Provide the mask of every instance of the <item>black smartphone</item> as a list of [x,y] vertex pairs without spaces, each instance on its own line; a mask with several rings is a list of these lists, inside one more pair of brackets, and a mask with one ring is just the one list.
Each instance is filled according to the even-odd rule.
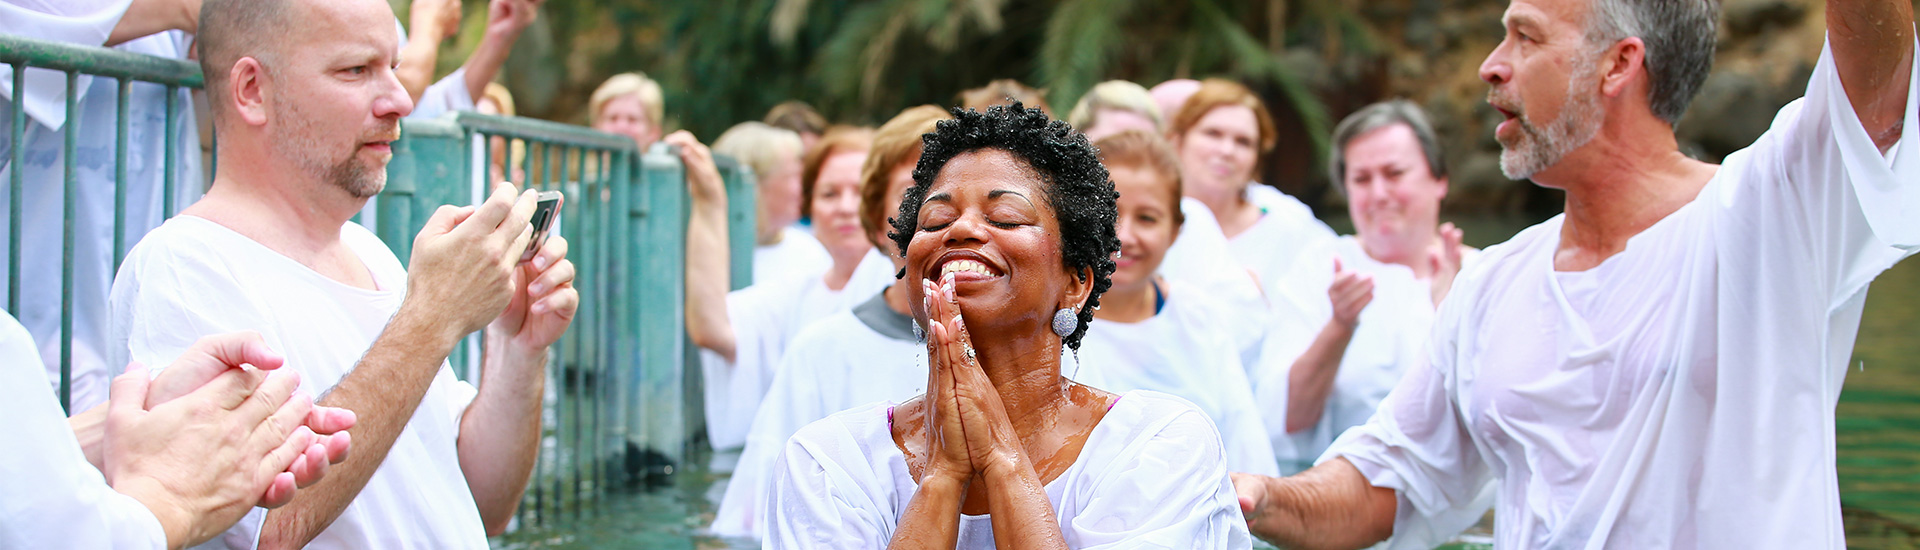
[[561,207],[564,201],[564,195],[559,191],[544,191],[539,194],[536,209],[529,222],[533,229],[533,234],[519,262],[528,262],[534,258],[548,238],[549,232],[556,222],[559,216]]

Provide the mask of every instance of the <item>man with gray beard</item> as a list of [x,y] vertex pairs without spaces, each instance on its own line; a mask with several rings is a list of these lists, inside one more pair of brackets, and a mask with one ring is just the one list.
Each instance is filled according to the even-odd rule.
[[[301,374],[302,387],[328,405],[356,412],[355,453],[294,504],[269,511],[257,509],[214,543],[237,548],[486,548],[486,535],[504,530],[520,500],[536,457],[548,348],[566,330],[579,303],[564,239],[553,236],[530,262],[520,262],[536,197],[503,184],[478,207],[441,207],[416,238],[408,267],[352,216],[383,188],[393,140],[412,102],[394,73],[399,44],[391,10],[384,0],[206,0],[197,38],[218,142],[219,169],[206,197],[154,231],[129,253],[114,283],[110,303],[116,363],[165,364],[203,334],[255,330]],[[445,359],[464,335],[483,329],[488,340],[478,388],[456,378]]]
[[1312,470],[1284,479],[1236,474],[1235,483],[1252,532],[1285,548],[1358,548],[1390,537],[1391,548],[1432,548],[1479,518],[1471,503],[1486,493],[1496,496],[1496,548],[1844,548],[1835,465],[1835,408],[1869,284],[1879,273],[1920,249],[1920,148],[1913,11],[1907,0],[1828,0],[1828,41],[1803,97],[1781,110],[1763,137],[1717,166],[1686,158],[1678,149],[1672,129],[1710,69],[1719,14],[1718,0],[1512,0],[1504,18],[1506,36],[1479,70],[1492,89],[1488,101],[1507,118],[1497,129],[1505,174],[1567,191],[1565,214],[1522,232],[1460,274],[1435,320],[1426,364],[1412,369],[1366,424],[1342,434]]

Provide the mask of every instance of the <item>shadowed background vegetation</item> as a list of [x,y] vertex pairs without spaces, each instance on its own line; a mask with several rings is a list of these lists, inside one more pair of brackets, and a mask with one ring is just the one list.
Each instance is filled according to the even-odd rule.
[[[1220,76],[1242,80],[1267,97],[1282,136],[1260,179],[1298,196],[1327,215],[1343,211],[1340,195],[1330,191],[1321,168],[1327,131],[1338,118],[1373,101],[1404,96],[1426,106],[1444,137],[1455,178],[1448,211],[1537,218],[1559,211],[1559,194],[1500,177],[1492,128],[1500,117],[1483,103],[1486,90],[1475,69],[1500,39],[1504,0],[1030,0],[548,0],[537,23],[523,35],[502,77],[525,116],[583,124],[586,99],[598,83],[614,73],[641,70],[662,83],[667,97],[667,124],[710,140],[735,122],[759,119],[770,106],[787,99],[807,100],[836,123],[877,124],[905,107],[925,103],[952,104],[958,91],[1007,77],[1044,89],[1057,114],[1064,114],[1081,93],[1099,81],[1119,77],[1150,86],[1166,79]],[[1715,71],[1680,129],[1684,149],[1699,158],[1716,160],[1757,138],[1778,108],[1801,94],[1823,37],[1823,3],[1817,0],[1726,0]],[[453,71],[478,41],[485,18],[485,0],[466,0],[462,34],[442,46],[441,73]],[[404,22],[412,0],[390,0]]]

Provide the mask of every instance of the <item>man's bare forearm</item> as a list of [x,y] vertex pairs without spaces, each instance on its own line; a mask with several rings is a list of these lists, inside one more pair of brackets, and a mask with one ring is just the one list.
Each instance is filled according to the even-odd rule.
[[1391,536],[1398,499],[1393,490],[1371,486],[1362,474],[1343,458],[1336,458],[1299,474],[1283,478],[1260,477],[1265,484],[1266,503],[1258,517],[1249,517],[1249,527],[1255,535],[1282,548],[1311,550],[1354,549],[1367,547]]
[[317,404],[353,410],[359,417],[353,431],[354,452],[346,461],[332,466],[325,480],[304,490],[291,504],[268,512],[260,538],[261,549],[298,548],[307,544],[337,518],[365,486],[382,463],[410,419],[454,344],[464,335],[454,333],[456,329],[404,305],[351,372],[321,398]]
[[1829,36],[1838,73],[1851,104],[1868,134],[1884,150],[1898,140],[1907,106],[1914,52],[1914,7],[1906,0],[1830,0],[1826,6]]
[[501,336],[489,335],[489,353],[485,360],[478,395],[462,417],[458,445],[460,465],[490,536],[503,532],[517,508],[526,487],[536,460],[541,427],[540,420],[548,354],[545,348],[534,350],[520,349]]

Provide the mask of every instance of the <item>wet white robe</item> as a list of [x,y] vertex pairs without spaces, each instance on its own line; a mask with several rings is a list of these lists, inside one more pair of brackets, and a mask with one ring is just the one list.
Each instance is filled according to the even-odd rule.
[[138,501],[111,489],[100,472],[87,461],[53,393],[47,390],[46,378],[32,337],[9,315],[0,312],[0,409],[8,420],[0,425],[0,439],[7,441],[9,449],[0,453],[0,548],[113,548],[117,549],[166,548],[166,536],[154,514]]
[[1210,209],[1197,199],[1183,197],[1179,205],[1185,219],[1174,242],[1164,254],[1158,272],[1167,279],[1182,284],[1187,291],[1205,294],[1213,302],[1226,308],[1222,313],[1230,322],[1224,325],[1241,354],[1240,363],[1249,367],[1259,361],[1262,344],[1271,320],[1271,306],[1251,271],[1236,257]]
[[730,362],[710,350],[700,349],[704,394],[704,409],[709,440],[714,449],[724,451],[742,449],[751,424],[790,342],[806,326],[829,315],[849,309],[891,283],[892,264],[877,251],[869,251],[843,289],[834,290],[827,287],[820,273],[798,274],[730,292],[726,297],[729,320],[735,335],[735,360]]
[[756,518],[777,458],[791,436],[806,425],[840,411],[877,402],[902,402],[925,392],[928,375],[925,347],[911,330],[912,318],[888,310],[877,292],[873,297],[851,310],[835,313],[801,331],[791,344],[749,430],[744,451],[728,482],[711,529],[716,535],[760,538],[764,527]]
[[[1251,541],[1226,471],[1219,437],[1203,413],[1186,401],[1147,390],[1124,393],[1093,431],[1073,465],[1044,487],[1068,546],[1075,548],[1140,548],[1227,549],[1250,548]],[[918,487],[888,427],[891,404],[884,403],[842,412],[806,426],[789,441],[775,469],[771,489],[761,511],[768,522],[766,548],[885,548]],[[973,549],[994,547],[990,516],[961,516],[957,548]]]
[[[1259,369],[1260,377],[1255,380],[1256,399],[1267,413],[1274,452],[1288,474],[1306,469],[1343,431],[1365,423],[1409,369],[1423,363],[1434,314],[1430,280],[1419,279],[1404,265],[1382,263],[1368,256],[1359,240],[1351,235],[1321,242],[1303,252],[1295,270],[1287,276],[1299,288],[1322,287],[1317,299],[1303,303],[1290,298],[1275,303],[1275,325],[1267,341],[1266,362]],[[1289,378],[1294,363],[1332,318],[1332,303],[1324,290],[1333,283],[1333,259],[1338,257],[1347,270],[1373,276],[1373,299],[1361,314],[1359,324],[1342,357],[1333,388],[1319,422],[1309,430],[1287,435],[1284,418],[1290,394]],[[1472,265],[1479,253],[1470,249],[1463,257],[1463,264]]]
[[825,249],[810,232],[795,227],[788,227],[781,230],[782,236],[780,242],[769,245],[756,245],[753,256],[753,284],[761,284],[781,278],[807,273],[822,274],[832,266],[832,259]]
[[1431,546],[1478,518],[1462,517],[1463,505],[1498,483],[1497,548],[1843,548],[1844,541],[1835,463],[1835,408],[1872,278],[1920,247],[1920,77],[1910,84],[1903,135],[1886,156],[1868,138],[1844,94],[1830,51],[1824,51],[1803,97],[1783,108],[1755,144],[1730,156],[1696,199],[1631,239],[1624,250],[1587,272],[1556,272],[1552,262],[1564,219],[1557,217],[1490,249],[1457,281],[1435,322],[1429,366],[1412,369],[1369,424],[1345,433],[1327,453],[1353,462],[1372,484],[1398,491],[1396,534],[1406,548]]
[[[1270,186],[1255,182],[1247,186],[1247,200],[1261,208],[1264,214],[1254,225],[1228,240],[1230,255],[1258,277],[1264,294],[1271,304],[1287,295],[1313,295],[1315,290],[1290,286],[1285,274],[1294,268],[1303,250],[1337,236],[1329,227],[1315,217],[1311,209],[1302,202]],[[1316,291],[1324,297],[1325,287]]]
[[1258,407],[1228,328],[1234,321],[1226,316],[1227,309],[1189,286],[1168,282],[1164,309],[1148,319],[1133,324],[1097,319],[1091,323],[1077,354],[1079,360],[1063,359],[1062,372],[1082,383],[1118,394],[1138,389],[1156,391],[1187,399],[1202,410],[1222,435],[1228,470],[1279,476],[1278,466]]

